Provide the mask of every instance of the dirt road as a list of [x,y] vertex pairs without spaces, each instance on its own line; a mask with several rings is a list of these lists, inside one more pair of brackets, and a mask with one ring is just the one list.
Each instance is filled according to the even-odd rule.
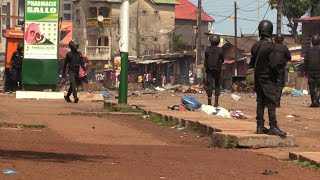
[[[209,139],[193,132],[166,127],[142,119],[138,119],[133,115],[109,115],[102,117],[70,115],[74,112],[103,112],[102,103],[84,102],[77,104],[68,104],[63,101],[33,100],[17,100],[13,97],[1,95],[0,110],[0,151],[0,170],[7,169],[15,170],[18,174],[4,174],[0,171],[0,179],[115,179],[228,179],[320,179],[320,172],[301,168],[290,163],[277,160],[270,157],[240,150],[232,150],[220,149],[211,147]],[[7,128],[9,124],[33,124],[44,125],[47,127],[42,129],[24,128]],[[263,175],[266,170],[268,175]]]

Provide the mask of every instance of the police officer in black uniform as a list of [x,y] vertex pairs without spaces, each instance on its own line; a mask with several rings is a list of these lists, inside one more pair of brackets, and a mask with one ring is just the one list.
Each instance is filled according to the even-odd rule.
[[287,61],[291,61],[291,55],[287,46],[285,45],[283,45],[284,38],[283,34],[279,33],[277,34],[276,34],[274,38],[275,42],[275,57],[278,62],[278,71],[279,75],[278,76],[276,85],[277,89],[277,107],[280,107],[281,96],[282,94],[282,90],[285,84],[285,71],[286,63]]
[[77,43],[73,40],[72,39],[69,43],[69,48],[70,46],[71,51],[66,54],[66,56],[64,64],[63,71],[62,75],[65,76],[66,74],[66,70],[68,67],[68,71],[70,86],[67,95],[64,97],[67,102],[72,102],[70,99],[70,95],[73,94],[74,99],[74,103],[78,103],[79,99],[77,95],[76,80],[78,77],[80,66],[81,66],[83,70],[85,70],[84,61],[81,52],[78,51],[79,44]]
[[[264,20],[260,22],[258,27],[260,40],[254,44],[251,50],[252,57],[249,66],[255,68],[255,90],[257,94],[257,106],[256,113],[257,127],[256,134],[267,134],[272,135],[285,136],[286,132],[283,131],[278,127],[276,117],[276,104],[277,100],[276,81],[278,75],[277,62],[274,56],[274,51],[275,47],[271,39],[273,31],[273,24],[268,20]],[[264,125],[264,111],[266,105],[268,109],[268,112],[270,129],[267,129]]]
[[12,83],[13,81],[11,89],[12,91],[16,91],[17,89],[21,89],[22,85],[21,81],[22,79],[22,66],[23,54],[23,50],[24,46],[23,43],[18,43],[17,49],[13,54],[11,58],[11,69]]
[[207,76],[207,87],[208,105],[212,105],[211,101],[212,97],[213,85],[213,80],[215,84],[215,100],[214,105],[215,107],[219,106],[218,99],[219,101],[220,89],[220,80],[222,64],[224,61],[224,57],[223,53],[222,48],[218,47],[218,46],[220,42],[220,36],[215,34],[210,37],[210,42],[211,46],[208,46],[205,51],[205,61],[204,63],[205,69]]
[[312,38],[312,46],[308,51],[305,56],[305,73],[308,78],[308,82],[311,99],[311,103],[310,107],[319,107],[320,86],[320,36],[315,34]]

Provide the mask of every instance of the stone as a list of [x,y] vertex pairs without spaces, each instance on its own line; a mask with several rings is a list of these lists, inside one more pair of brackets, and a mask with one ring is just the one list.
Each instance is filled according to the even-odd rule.
[[284,138],[277,136],[270,135],[264,134],[256,134],[253,132],[244,131],[242,132],[214,132],[212,136],[213,145],[214,144],[216,144],[222,147],[229,141],[233,142],[235,146],[240,147],[256,147],[258,146],[262,148],[265,147],[290,147],[295,146],[295,137],[291,135],[289,135]]

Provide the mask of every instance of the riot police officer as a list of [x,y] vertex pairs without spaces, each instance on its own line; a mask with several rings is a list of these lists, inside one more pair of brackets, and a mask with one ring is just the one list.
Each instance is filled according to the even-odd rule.
[[312,38],[312,47],[308,51],[305,56],[305,74],[308,78],[308,82],[310,93],[311,99],[311,103],[310,107],[319,107],[319,102],[320,90],[319,85],[320,87],[320,36],[315,34]]
[[224,61],[224,57],[223,53],[222,48],[218,47],[218,46],[220,42],[220,36],[215,34],[210,37],[210,42],[211,46],[208,46],[205,51],[205,59],[204,63],[205,69],[207,76],[207,87],[208,105],[212,104],[211,100],[212,98],[213,84],[213,80],[215,84],[215,100],[214,105],[215,107],[219,106],[218,99],[219,101],[220,89],[220,80],[222,64]]
[[68,72],[70,85],[67,95],[64,97],[67,102],[72,102],[70,99],[70,95],[73,94],[74,99],[74,103],[78,103],[79,99],[77,95],[76,80],[78,77],[80,66],[85,72],[85,67],[83,58],[81,52],[78,51],[79,44],[74,40],[72,40],[69,42],[69,46],[71,50],[71,51],[66,54],[66,57],[64,63],[63,72],[62,74],[65,78],[66,73],[66,69],[68,68]]
[[276,34],[274,38],[275,42],[275,57],[277,62],[278,60],[278,76],[276,85],[277,91],[277,107],[280,107],[281,96],[282,94],[282,90],[285,84],[285,71],[286,63],[287,61],[291,61],[291,55],[287,46],[285,45],[283,45],[284,38],[283,34],[279,33],[277,34]]
[[[276,90],[277,68],[277,63],[274,57],[274,50],[275,48],[272,42],[271,38],[273,31],[273,24],[268,20],[262,20],[259,24],[258,28],[260,40],[254,44],[251,50],[252,57],[249,65],[252,69],[253,66],[255,70],[254,80],[255,79],[254,85],[257,96],[256,100],[257,104],[256,115],[257,125],[256,134],[267,134],[272,135],[285,136],[286,132],[282,131],[278,126],[276,118],[276,104],[277,94]],[[270,129],[267,129],[264,125],[264,111],[266,105],[268,109],[268,112]]]
[[22,77],[22,66],[23,54],[23,50],[24,46],[23,43],[18,43],[17,49],[16,50],[13,54],[11,58],[11,67],[12,85],[11,90],[14,91],[18,90],[16,89],[21,89],[22,85],[22,81],[21,83]]

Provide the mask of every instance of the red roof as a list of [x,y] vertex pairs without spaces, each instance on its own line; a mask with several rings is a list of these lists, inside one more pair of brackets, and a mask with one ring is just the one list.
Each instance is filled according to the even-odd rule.
[[313,21],[320,21],[320,16],[314,16],[314,17],[300,18],[295,19],[292,21],[296,22],[300,22]]
[[[196,6],[187,0],[176,0],[181,4],[176,5],[175,8],[175,19],[192,20],[196,21],[197,19],[197,6]],[[215,20],[207,14],[204,12],[202,12],[201,17],[202,17],[202,21],[209,22],[215,22]]]

